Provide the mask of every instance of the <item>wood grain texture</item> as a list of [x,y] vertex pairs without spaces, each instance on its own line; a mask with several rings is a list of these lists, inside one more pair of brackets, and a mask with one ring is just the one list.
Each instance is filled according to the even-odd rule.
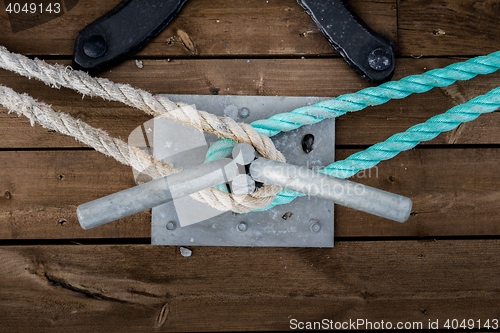
[[[273,56],[339,56],[328,44],[312,21],[294,0],[257,1],[239,0],[230,2],[219,0],[192,0],[187,3],[181,12],[161,34],[147,45],[137,56],[142,57],[180,57]],[[498,50],[500,37],[497,27],[500,7],[496,0],[456,0],[437,1],[415,0],[386,0],[382,1],[350,0],[349,4],[362,19],[374,30],[396,43],[399,56],[440,56],[479,55]],[[80,0],[78,5],[59,18],[27,30],[13,33],[6,12],[0,11],[0,28],[3,33],[0,37],[0,43],[13,51],[27,54],[68,56],[73,53],[74,40],[80,30],[115,6],[119,1]],[[194,51],[185,47],[181,37],[187,36],[195,47]]]
[[477,55],[490,53],[500,49],[500,32],[498,28],[498,23],[500,15],[500,5],[499,1],[455,0],[433,1],[423,0],[398,0],[398,33],[399,49],[401,54],[417,56],[421,55],[430,56]]
[[[0,109],[0,332],[97,332],[290,330],[290,320],[306,321],[331,320],[338,322],[360,319],[390,322],[422,322],[423,327],[438,319],[442,327],[446,319],[500,319],[499,264],[500,137],[498,111],[470,123],[356,176],[352,180],[408,196],[414,201],[414,209],[407,224],[396,223],[338,206],[335,211],[335,249],[194,247],[192,257],[182,257],[178,247],[157,247],[119,243],[145,243],[150,236],[151,213],[147,211],[87,232],[77,223],[75,211],[79,204],[135,185],[130,169],[59,134],[49,132]],[[102,75],[156,93],[210,94],[214,89],[225,95],[337,96],[369,86],[332,50],[315,25],[295,0],[190,0],[173,23],[136,56],[145,66],[139,69],[132,58]],[[500,3],[495,0],[347,0],[368,25],[397,44],[398,57],[394,79],[500,49]],[[372,144],[500,85],[500,72],[341,117],[336,124],[336,159],[343,159],[364,146]],[[59,18],[30,29],[13,33],[2,3],[0,7],[0,43],[13,51],[69,64],[77,32],[115,6],[119,1],[80,0],[77,6]],[[29,94],[126,141],[130,132],[149,118],[140,112],[119,104],[81,96],[66,89],[55,90],[43,84],[0,70],[0,83]],[[112,245],[59,245],[72,244],[116,244]]]
[[[271,1],[253,0],[193,0],[188,2],[169,26],[145,47],[138,55],[142,57],[174,57],[252,55],[256,56],[283,55],[337,55],[310,18],[295,0],[275,0]],[[73,54],[74,41],[79,31],[114,7],[119,1],[80,0],[77,6],[59,18],[33,28],[15,33],[12,32],[7,15],[4,11],[0,11],[0,30],[4,32],[0,38],[0,44],[16,52],[39,55],[45,54],[69,56]],[[396,0],[371,1],[367,0],[355,0],[349,2],[358,15],[374,30],[395,42],[397,37],[397,23]],[[181,38],[190,40],[194,47],[187,48]]]
[[[141,70],[130,60],[104,75],[115,82],[127,83],[154,93],[210,94],[211,89],[220,89],[218,94],[237,95],[257,95],[336,96],[357,91],[370,85],[359,78],[341,59],[319,59],[287,60],[255,59],[247,60],[222,60],[143,60],[144,66]],[[492,89],[500,85],[500,71],[491,75],[479,76],[473,80],[457,83],[449,87],[433,90],[424,94],[414,95],[401,100],[394,100],[381,106],[370,108],[340,117],[337,122],[336,143],[340,145],[362,145],[373,144],[407,128]],[[81,98],[81,95],[67,89],[53,89],[35,80],[29,80],[0,69],[0,84],[8,86],[19,92],[25,92],[38,99],[52,105],[54,109],[69,113],[76,117],[105,130],[111,135],[127,140],[130,132],[150,118],[138,110],[129,108],[119,103],[107,102],[97,98]],[[8,114],[0,106],[0,132],[2,136],[0,148],[29,148],[82,147],[74,139],[50,132],[38,126],[31,128],[27,119]],[[439,136],[430,144],[500,144],[500,132],[496,130],[499,112],[481,116],[473,122],[462,125],[458,130]],[[412,74],[417,74],[433,68],[439,68],[460,60],[430,58],[426,59],[400,59],[394,78],[396,79]],[[338,78],[342,78],[342,84],[337,84]],[[197,107],[203,109],[202,104]]]
[[[500,149],[475,149],[418,149],[403,153],[391,160],[381,163],[377,168],[360,173],[351,179],[355,181],[410,197],[414,201],[413,213],[408,222],[402,224],[386,220],[336,205],[335,218],[335,237],[426,237],[480,235],[485,236],[500,235],[500,226],[498,219],[500,208],[496,203],[500,200],[500,176],[497,171],[500,167]],[[82,230],[76,218],[76,209],[78,205],[135,185],[131,169],[93,151],[71,151],[0,151],[0,239],[46,239],[150,237],[150,212],[144,212],[104,226],[87,231]],[[355,151],[341,148],[337,153],[336,159],[344,158]]]
[[[220,1],[197,0],[188,2],[172,24],[137,55],[143,57],[173,57],[251,55],[265,56],[274,55],[337,55],[328,44],[312,21],[294,0],[278,0],[269,2],[241,0],[228,2]],[[447,56],[484,54],[498,49],[499,33],[496,27],[500,11],[497,1],[456,0],[436,1],[413,0],[387,1],[351,0],[349,4],[362,19],[373,29],[396,43],[400,56]],[[5,11],[0,12],[0,29],[5,32],[0,38],[0,43],[17,52],[31,54],[72,55],[74,40],[80,30],[115,6],[119,1],[81,0],[77,6],[59,18],[30,29],[13,33]],[[181,37],[187,36],[193,43],[195,51],[185,47]]]
[[35,327],[41,332],[83,332],[91,330],[95,332],[185,331],[289,330],[291,318],[301,321],[319,321],[323,319],[342,321],[361,319],[396,323],[400,321],[422,322],[424,326],[438,318],[442,326],[447,318],[498,319],[500,298],[498,283],[500,244],[498,240],[429,241],[338,242],[333,249],[193,248],[193,257],[182,257],[176,247],[126,246],[41,246],[3,247],[0,251],[0,280],[0,308],[1,332],[26,331]]
[[[5,175],[2,180],[2,197],[0,197],[2,209],[0,213],[2,223],[0,228],[7,238],[43,238],[46,233],[54,235],[54,238],[65,238],[64,233],[70,238],[83,236],[76,218],[76,208],[79,204],[96,199],[100,193],[110,194],[135,185],[131,169],[99,153],[90,151],[83,151],[7,152],[0,158],[1,168]],[[88,237],[130,237],[133,233],[139,237],[150,237],[150,212],[134,215],[125,224],[132,228],[124,234],[120,231],[123,221],[102,230],[89,230]],[[76,233],[70,236],[65,229],[75,229]],[[26,223],[30,225],[21,231],[17,228]]]

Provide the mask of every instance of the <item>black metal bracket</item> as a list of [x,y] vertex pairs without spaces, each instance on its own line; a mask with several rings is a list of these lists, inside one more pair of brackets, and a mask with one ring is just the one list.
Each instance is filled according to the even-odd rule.
[[339,52],[347,63],[362,77],[371,82],[383,82],[388,80],[392,76],[395,66],[395,61],[393,45],[392,43],[369,28],[347,5],[343,0],[296,0],[310,16],[335,50]]
[[[180,10],[187,0],[123,0],[120,4],[102,17],[90,24],[81,31],[76,39],[73,62],[74,67],[94,73],[104,70],[120,62],[139,51],[154,37],[165,28]],[[369,28],[347,5],[343,0],[297,0],[317,25],[329,42],[341,55],[348,64],[362,77],[368,81],[377,83],[386,81],[391,77],[395,67],[394,47],[392,43]]]
[[119,63],[140,50],[154,37],[164,29],[176,15],[187,0],[125,0],[109,12],[84,28],[76,38],[73,61],[73,67],[95,73],[101,71]]

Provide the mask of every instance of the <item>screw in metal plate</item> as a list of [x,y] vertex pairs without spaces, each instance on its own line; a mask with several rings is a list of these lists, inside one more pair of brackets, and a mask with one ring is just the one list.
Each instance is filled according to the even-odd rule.
[[244,107],[240,109],[239,108],[238,115],[242,118],[247,118],[249,116],[250,112],[250,110],[248,108]]
[[168,223],[167,221],[166,228],[166,229],[172,231],[176,229],[176,222],[174,221],[169,221]]
[[389,68],[392,64],[392,58],[391,54],[388,50],[381,48],[377,48],[373,50],[372,50],[368,56],[367,60],[370,67],[374,70],[379,71],[383,71]]
[[248,224],[245,222],[239,222],[237,226],[237,230],[241,232],[245,232],[248,228]]
[[313,233],[317,233],[321,230],[321,226],[319,222],[315,222],[311,224],[310,228]]
[[102,35],[94,35],[89,37],[84,41],[83,46],[83,50],[86,55],[91,58],[98,58],[102,56],[106,53],[107,49],[107,43],[105,39]]

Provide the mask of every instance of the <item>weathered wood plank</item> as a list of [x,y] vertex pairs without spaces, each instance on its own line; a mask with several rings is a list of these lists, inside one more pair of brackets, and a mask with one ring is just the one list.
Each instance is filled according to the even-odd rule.
[[[183,10],[167,29],[163,32],[141,52],[140,56],[192,56],[193,52],[185,47],[177,31],[184,30],[196,46],[195,55],[208,56],[249,55],[336,55],[309,18],[295,1],[284,0],[265,3],[241,0],[232,2],[195,0],[188,2]],[[444,1],[401,0],[396,7],[395,1],[352,1],[348,2],[370,27],[397,43],[402,56],[416,55],[432,56],[451,55],[476,55],[497,50],[499,37],[496,25],[500,9],[495,0],[477,2],[472,0]],[[13,33],[6,12],[0,12],[0,28],[5,32],[0,39],[0,43],[18,52],[33,54],[71,55],[73,51],[74,38],[83,27],[115,6],[117,1],[102,2],[93,0],[80,1],[78,5],[59,18],[30,29]]]
[[[1,228],[4,238],[25,239],[28,233],[33,238],[45,238],[43,234],[51,234],[56,238],[65,238],[64,234],[70,237],[80,235],[86,237],[84,233],[77,229],[76,208],[81,203],[95,199],[97,193],[113,193],[135,185],[131,169],[94,151],[71,151],[13,152],[2,152],[0,160],[2,176],[1,207],[0,214]],[[125,234],[118,230],[123,221],[100,230],[89,230],[88,237],[128,237],[135,235],[142,237],[150,237],[150,211],[131,217],[131,221],[125,222],[136,231],[128,230]],[[75,229],[76,233],[72,232],[67,233],[65,229]],[[24,228],[25,222],[29,225]]]
[[[138,56],[151,57],[258,55],[337,55],[328,44],[314,24],[294,0],[281,0],[265,2],[242,0],[227,2],[221,1],[193,0],[188,3],[171,25],[146,47]],[[401,0],[397,5],[395,0],[378,1],[364,0],[350,0],[349,4],[368,25],[397,44],[401,56],[434,56],[479,55],[499,49],[500,36],[496,27],[500,11],[497,1],[489,0],[478,2],[473,0],[443,1]],[[72,55],[75,38],[79,30],[115,6],[119,1],[81,0],[79,4],[61,17],[27,30],[13,33],[6,12],[0,11],[0,29],[4,32],[0,38],[0,43],[17,52],[31,54]],[[178,33],[179,28],[187,34],[196,47],[195,52],[185,47]]]
[[500,297],[498,283],[500,244],[498,240],[455,241],[440,240],[432,241],[339,242],[334,249],[195,248],[191,258],[182,257],[176,247],[129,246],[38,246],[4,247],[0,249],[1,278],[0,293],[0,332],[31,331],[33,327],[42,332],[83,331],[105,332],[158,330],[163,331],[198,331],[279,330],[290,329],[290,320],[307,321],[331,320],[340,322],[360,319],[389,322],[421,322],[425,329],[430,321],[439,320],[440,328],[449,318],[482,320],[498,318]]
[[[121,246],[0,246],[0,332],[25,331],[67,332],[253,330],[288,330],[290,320],[309,321],[331,319],[336,322],[360,319],[389,322],[427,322],[439,319],[441,326],[449,318],[482,320],[500,318],[498,284],[500,241],[492,239],[417,241],[352,241],[351,237],[412,237],[499,236],[500,230],[498,201],[500,197],[499,148],[456,149],[452,144],[500,144],[500,134],[497,130],[498,111],[433,140],[431,144],[449,144],[446,149],[424,148],[412,150],[381,164],[379,168],[358,175],[353,180],[412,197],[415,211],[406,224],[395,223],[337,206],[335,236],[344,238],[334,249],[232,248],[197,247],[190,259],[181,256],[177,247]],[[115,81],[128,83],[158,93],[185,93],[210,94],[211,89],[220,88],[220,94],[259,95],[314,95],[335,96],[368,86],[334,52],[295,0],[249,1],[191,0],[173,23],[138,55],[145,62],[142,70],[131,60],[104,74]],[[134,185],[131,170],[58,134],[50,133],[0,110],[0,240],[65,239],[85,243],[101,238],[146,238],[150,236],[150,212],[145,212],[94,230],[82,231],[75,218],[76,205]],[[400,56],[426,56],[421,59],[398,59],[396,78],[443,66],[456,60],[428,56],[472,56],[500,49],[498,22],[500,8],[498,1],[348,0],[368,25],[396,42]],[[338,120],[336,143],[342,146],[371,144],[500,85],[500,74],[494,74],[342,117]],[[54,55],[69,59],[77,32],[120,1],[80,0],[78,5],[62,17],[28,30],[12,33],[4,10],[0,10],[0,44],[24,54]],[[149,118],[140,112],[115,103],[82,97],[65,89],[56,90],[0,70],[0,83],[30,94],[54,106],[126,140],[130,131]],[[197,48],[194,52],[183,46],[178,30],[184,31]],[[338,149],[336,159],[344,158],[355,151],[351,149]]]
[[[244,0],[227,1],[219,0],[190,0],[184,7],[179,14],[164,31],[140,52],[139,56],[149,57],[255,55],[337,55],[310,18],[294,0],[254,1]],[[71,55],[73,53],[74,41],[79,31],[115,6],[119,1],[80,0],[75,7],[65,14],[58,18],[33,28],[13,33],[7,15],[3,10],[0,14],[0,30],[4,32],[0,38],[0,44],[18,52],[29,54]],[[348,1],[361,18],[376,31],[397,43],[397,23],[396,0],[373,1],[369,0]],[[181,35],[187,36],[194,45],[194,50],[184,46]],[[177,33],[184,30],[185,34]]]
[[[483,235],[500,235],[500,226],[498,219],[500,209],[497,203],[500,198],[500,176],[497,172],[500,166],[499,149],[417,149],[402,154],[391,160],[381,163],[377,169],[359,173],[353,180],[410,197],[414,201],[413,214],[407,223],[400,224],[339,206],[335,209],[335,237],[372,236],[409,237]],[[78,205],[115,192],[134,185],[132,173],[130,169],[94,151],[0,151],[0,239],[48,239],[150,237],[150,213],[146,212],[88,231],[81,230],[75,212]],[[340,149],[337,153],[337,159],[344,158],[355,151]]]
[[[423,237],[435,235],[461,236],[472,235],[497,235],[500,230],[498,226],[500,209],[496,203],[500,198],[498,188],[500,181],[498,173],[500,162],[497,149],[415,149],[400,154],[391,160],[380,163],[377,168],[371,172],[360,172],[353,180],[410,197],[413,201],[413,211],[407,223],[400,224],[374,217],[337,206],[335,218],[336,236],[414,236]],[[349,155],[351,151],[340,150],[336,158],[343,158]]]
[[[144,60],[144,68],[139,69],[132,60],[105,75],[115,82],[126,83],[156,93],[210,94],[211,89],[218,88],[221,94],[252,95],[297,95],[336,96],[370,86],[360,78],[341,59],[269,60],[254,59],[248,60],[178,60],[170,62],[162,60]],[[342,145],[359,144],[372,144],[383,140],[391,135],[445,111],[456,104],[461,103],[500,85],[500,72],[485,76],[480,76],[470,81],[460,82],[448,88],[435,89],[428,93],[412,96],[338,118],[336,143]],[[0,70],[0,84],[8,86],[19,92],[25,92],[45,102],[53,105],[54,109],[68,113],[125,140],[133,129],[150,119],[140,111],[128,108],[118,103],[105,102],[99,98],[87,98],[82,99],[80,95],[66,89],[52,89],[35,80],[28,80],[12,73]],[[27,119],[5,114],[5,109],[0,108],[0,132],[2,136],[0,148],[82,147],[74,140],[38,127],[31,128]],[[437,144],[500,144],[500,132],[496,130],[499,113],[492,113],[460,127],[459,131],[441,135],[430,143]],[[394,79],[447,65],[457,60],[431,58],[433,59],[400,59]]]
[[421,55],[430,56],[475,55],[491,53],[500,49],[500,32],[498,28],[498,23],[500,15],[500,3],[495,0],[484,1],[468,0],[449,0],[439,1],[417,0],[398,0],[398,32],[399,50],[401,54],[417,56]]

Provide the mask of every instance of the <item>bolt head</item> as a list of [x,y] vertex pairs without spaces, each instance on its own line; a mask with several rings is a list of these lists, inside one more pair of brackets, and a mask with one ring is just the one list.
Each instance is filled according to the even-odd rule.
[[248,228],[248,224],[245,222],[239,222],[237,226],[237,230],[240,232],[245,232]]
[[248,108],[244,107],[242,108],[238,111],[238,115],[242,118],[247,118],[250,114],[250,110]]
[[89,37],[83,42],[83,51],[88,57],[93,58],[98,58],[102,56],[106,53],[107,49],[107,43],[103,35],[94,35]]
[[379,71],[383,71],[389,68],[392,64],[392,53],[387,50],[382,48],[378,48],[373,50],[372,50],[368,56],[368,63],[370,67],[374,70]]
[[317,233],[321,230],[321,226],[319,222],[315,222],[311,224],[310,228],[313,233]]
[[172,231],[176,229],[176,222],[174,221],[169,221],[168,223],[167,221],[166,228],[166,229]]

